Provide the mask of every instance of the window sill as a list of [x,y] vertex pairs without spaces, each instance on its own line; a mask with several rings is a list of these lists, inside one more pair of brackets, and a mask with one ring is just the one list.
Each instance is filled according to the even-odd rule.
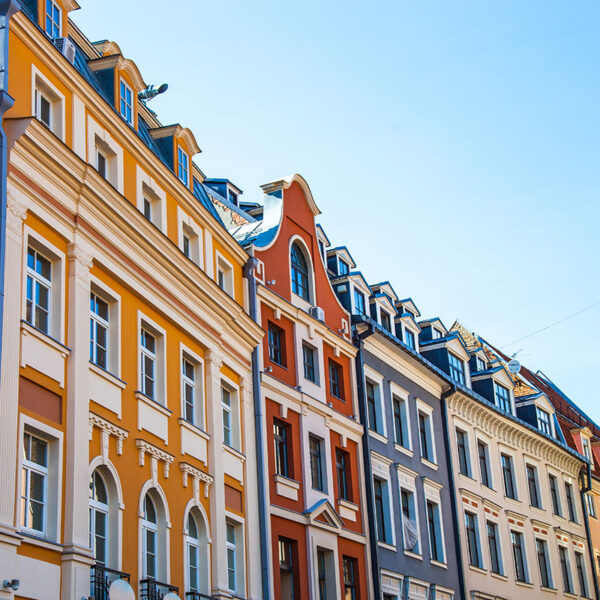
[[437,464],[430,461],[429,460],[422,457],[421,458],[421,463],[426,466],[436,471],[438,470],[438,466]]
[[430,564],[439,568],[448,569],[448,565],[446,563],[435,560],[430,560]]
[[211,436],[201,428],[191,423],[185,419],[179,417],[178,422],[181,427],[188,430],[197,435],[203,438],[209,442]]
[[70,355],[71,351],[70,349],[59,341],[49,335],[34,327],[27,322],[23,320],[21,322],[21,328],[23,335],[31,335],[55,350],[61,353],[63,359]]
[[517,498],[512,498],[505,495],[504,498],[504,499],[510,503],[512,503],[520,505],[521,503],[521,501]]
[[532,589],[534,586],[534,584],[530,582],[525,581],[521,581],[515,580],[515,584],[518,586],[523,587],[528,589]]
[[541,586],[541,590],[545,592],[550,592],[555,594],[559,591],[558,590],[557,588],[553,588]]
[[491,572],[490,574],[492,578],[494,578],[504,582],[508,581],[508,577],[505,575],[498,573]]
[[422,561],[423,561],[423,556],[420,554],[410,551],[405,550],[404,553],[405,556],[408,557]]
[[54,551],[62,551],[63,547],[60,543],[51,541],[47,539],[32,531],[22,529],[17,532],[24,537],[24,542],[46,549]]
[[465,480],[469,482],[474,482],[476,481],[475,478],[470,475],[469,475],[462,473],[459,472],[458,475],[460,478]]
[[469,565],[469,569],[477,573],[486,575],[487,573],[487,571],[481,567],[480,567],[473,565]]
[[246,458],[244,454],[240,451],[225,443],[223,443],[223,447],[226,452],[233,455],[234,456],[243,462],[245,462]]
[[386,549],[390,551],[396,552],[396,546],[391,544],[386,543],[381,541],[378,541],[377,544],[380,548]]
[[169,417],[173,411],[172,411],[157,401],[147,396],[139,390],[135,392],[135,398],[161,413],[165,416]]
[[413,450],[400,445],[396,443],[395,442],[394,447],[397,451],[401,452],[411,458],[415,455],[414,454]]
[[93,372],[106,380],[110,383],[122,389],[126,389],[126,382],[120,379],[120,378],[92,362],[89,362],[89,369]]
[[348,520],[356,522],[357,516],[359,509],[357,505],[350,501],[339,498],[337,501],[338,508],[338,512],[342,519]]
[[277,495],[287,498],[293,501],[298,501],[298,492],[300,488],[300,483],[296,481],[280,475],[276,474],[274,476],[275,487]]
[[384,444],[387,444],[387,438],[383,435],[373,430],[369,429],[369,435],[380,442]]

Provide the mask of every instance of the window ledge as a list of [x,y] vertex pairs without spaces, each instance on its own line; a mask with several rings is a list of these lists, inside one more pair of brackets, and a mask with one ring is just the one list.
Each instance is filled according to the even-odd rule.
[[521,503],[521,501],[517,498],[512,498],[505,495],[504,498],[504,499],[510,503],[512,503],[520,505]]
[[135,398],[144,403],[150,407],[157,410],[165,416],[169,417],[173,411],[172,411],[157,401],[147,396],[138,390],[135,393]]
[[498,573],[491,572],[490,574],[492,578],[494,578],[505,582],[508,581],[508,577],[505,575]]
[[244,454],[240,451],[230,446],[225,443],[223,443],[223,447],[225,451],[234,456],[243,462],[245,462],[246,458]]
[[60,543],[51,541],[47,539],[42,537],[38,534],[32,532],[32,531],[22,529],[17,532],[24,537],[24,542],[46,549],[54,551],[62,551],[63,547]]
[[98,375],[121,389],[125,389],[127,385],[125,381],[121,380],[120,378],[92,362],[89,362],[89,369]]
[[546,511],[543,507],[533,506],[535,505],[530,505],[530,509],[537,512],[545,514],[546,512]]
[[422,457],[421,456],[421,461],[423,465],[427,466],[432,469],[437,471],[438,470],[438,466],[437,464],[430,461],[429,460]]
[[49,335],[37,329],[22,319],[21,324],[21,328],[23,335],[31,335],[55,350],[61,353],[63,359],[70,355],[71,351],[68,347],[63,344]]
[[413,450],[400,445],[401,444],[394,443],[394,449],[398,451],[403,453],[411,458],[415,455],[414,454]]
[[392,544],[390,544],[380,541],[377,542],[377,543],[379,547],[395,552],[396,552],[396,546]]
[[552,588],[541,586],[541,590],[545,592],[550,592],[555,594],[558,592],[557,588]]
[[430,564],[439,568],[448,569],[448,567],[446,563],[435,560],[430,560]]
[[482,574],[487,574],[487,571],[484,569],[480,567],[473,565],[469,565],[469,569],[475,572]]
[[275,483],[292,488],[295,490],[299,490],[301,484],[295,480],[286,477],[275,473],[274,478]]
[[379,441],[382,443],[387,444],[387,438],[382,434],[370,429],[368,429],[369,433],[370,436]]
[[191,423],[183,418],[178,418],[178,422],[181,427],[188,430],[197,435],[203,438],[209,442],[211,436],[206,432],[198,426]]
[[534,587],[533,583],[524,581],[521,581],[515,580],[515,584],[518,586],[526,588],[531,589]]
[[469,482],[474,482],[476,481],[475,478],[470,475],[469,475],[462,473],[459,472],[458,475],[460,478],[465,480]]
[[423,561],[423,556],[420,554],[410,551],[405,550],[404,553],[405,556],[422,561]]
[[353,521],[355,522],[356,520],[359,508],[357,505],[349,501],[339,498],[337,501],[339,514],[343,519]]

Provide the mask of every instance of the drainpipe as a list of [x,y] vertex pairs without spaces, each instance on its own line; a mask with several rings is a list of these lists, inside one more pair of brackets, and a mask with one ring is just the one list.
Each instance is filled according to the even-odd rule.
[[8,93],[9,33],[9,19],[21,8],[17,0],[0,0],[0,372],[2,363],[3,312],[4,304],[5,256],[7,208],[7,137],[4,128],[4,113],[14,105],[14,100]]
[[591,464],[587,463],[581,470],[582,474],[584,469],[587,471],[586,476],[580,490],[580,495],[583,511],[586,534],[588,549],[588,553],[590,557],[591,569],[593,580],[596,599],[600,599],[600,588],[595,566],[595,559],[588,514],[585,499],[585,494],[591,491],[592,487],[592,471]]
[[357,379],[358,404],[360,420],[365,429],[362,440],[363,460],[367,485],[366,495],[368,523],[371,541],[369,545],[373,577],[374,598],[378,600],[381,598],[381,592],[379,566],[377,547],[377,532],[375,518],[375,508],[373,482],[373,478],[370,457],[370,444],[367,428],[368,426],[364,387],[365,376],[363,362],[363,341],[375,332],[370,324],[368,329],[359,335],[354,327],[353,341],[358,350],[355,360]]
[[[268,514],[266,501],[267,495],[265,476],[264,470],[266,465],[265,450],[263,443],[263,435],[264,431],[260,374],[259,345],[253,350],[251,359],[252,369],[252,378],[254,413],[258,485],[259,525],[260,532],[262,600],[270,600],[270,580],[269,542],[268,529]],[[258,323],[257,290],[257,285],[254,273],[259,261],[251,255],[244,266],[244,277],[248,280],[249,302],[249,310],[251,319]]]
[[456,392],[456,386],[451,383],[451,388],[443,394],[441,399],[442,421],[446,451],[446,455],[450,484],[449,484],[452,507],[453,524],[455,529],[455,548],[457,563],[459,580],[460,596],[463,600],[466,600],[465,583],[460,538],[460,524],[456,494],[454,485],[455,479],[451,456],[451,448],[448,427],[448,423],[446,399],[451,395]]

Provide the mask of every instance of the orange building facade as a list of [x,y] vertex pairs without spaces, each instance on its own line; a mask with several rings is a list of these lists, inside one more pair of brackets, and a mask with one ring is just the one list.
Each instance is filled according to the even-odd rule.
[[0,388],[0,561],[2,577],[19,584],[0,588],[0,598],[64,599],[109,598],[108,587],[115,581],[110,597],[147,599],[183,597],[255,598],[260,596],[260,556],[249,548],[258,537],[256,471],[252,398],[251,354],[263,332],[247,315],[247,286],[242,273],[249,256],[223,227],[204,190],[204,176],[191,160],[200,151],[192,132],[179,125],[163,126],[138,94],[148,88],[135,64],[112,42],[91,43],[69,19],[69,11],[78,8],[74,0],[29,0],[10,21],[10,94],[15,100],[4,121],[9,146],[4,347]]

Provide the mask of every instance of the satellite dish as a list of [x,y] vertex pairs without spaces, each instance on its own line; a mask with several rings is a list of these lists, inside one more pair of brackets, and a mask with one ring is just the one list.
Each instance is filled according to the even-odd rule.
[[507,366],[509,372],[515,375],[519,373],[521,368],[520,362],[514,358],[509,361]]

